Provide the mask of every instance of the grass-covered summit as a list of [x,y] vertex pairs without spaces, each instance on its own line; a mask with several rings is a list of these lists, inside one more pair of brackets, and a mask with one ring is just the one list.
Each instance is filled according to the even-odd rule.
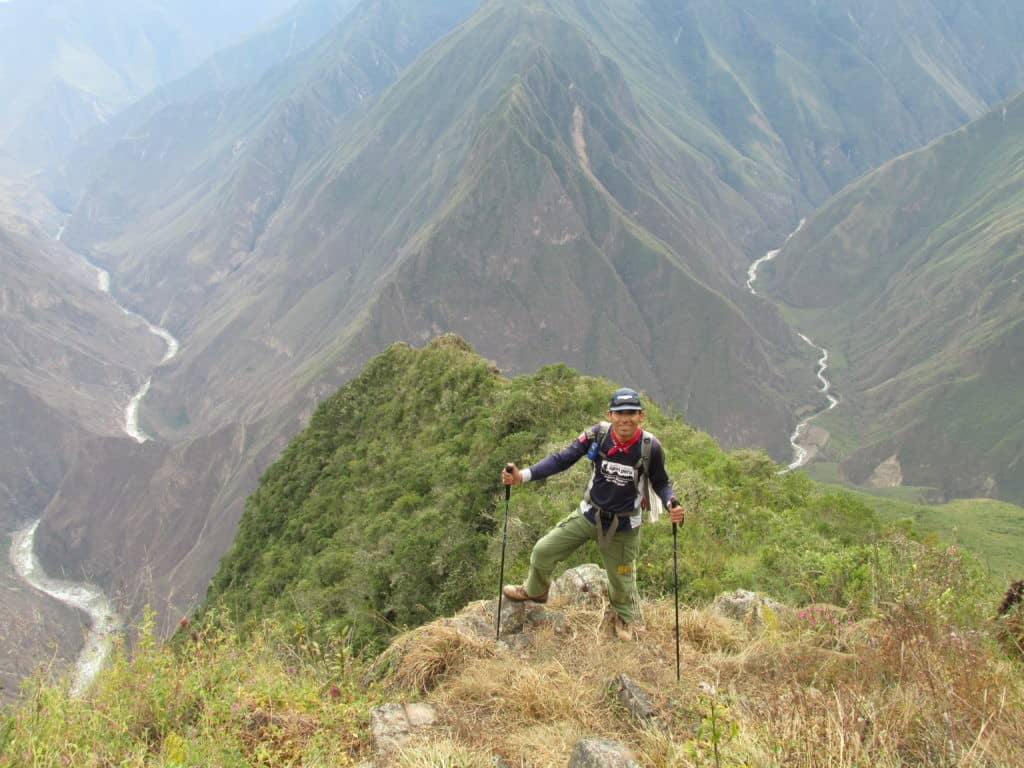
[[[456,611],[471,600],[497,595],[503,514],[500,468],[510,459],[524,466],[567,443],[604,413],[614,382],[579,375],[564,365],[550,365],[533,374],[507,379],[458,337],[444,335],[420,350],[398,343],[373,359],[357,377],[318,407],[307,429],[294,439],[248,501],[234,545],[223,560],[208,595],[207,604],[224,604],[241,626],[252,626],[269,616],[350,634],[357,646],[377,645],[398,631]],[[826,602],[867,609],[900,599],[907,590],[921,591],[901,571],[908,539],[888,527],[854,495],[817,485],[796,474],[781,475],[764,453],[741,450],[724,453],[708,435],[695,430],[647,400],[647,425],[665,444],[669,474],[690,515],[679,536],[681,596],[685,602],[700,602],[733,587],[760,589],[795,604]],[[565,474],[513,489],[508,534],[506,580],[521,578],[533,542],[577,503],[590,467],[585,460]],[[642,591],[652,596],[672,591],[671,526],[664,522],[645,530],[639,577]],[[960,618],[975,612],[984,582],[972,566],[941,574],[956,592],[946,607]],[[570,564],[600,560],[596,548],[587,547]]]

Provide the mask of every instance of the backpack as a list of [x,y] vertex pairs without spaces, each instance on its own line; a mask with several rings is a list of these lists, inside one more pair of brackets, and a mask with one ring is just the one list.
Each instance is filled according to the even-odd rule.
[[[635,481],[642,497],[641,506],[643,523],[656,523],[664,511],[664,505],[658,493],[652,493],[649,477],[649,472],[652,436],[648,431],[642,429],[641,448],[641,457],[639,462],[634,468]],[[605,459],[605,455],[600,448],[611,426],[610,422],[603,421],[591,429],[592,442],[588,455],[593,464],[593,472],[596,472],[598,458]],[[591,504],[588,490],[584,496],[586,503]]]

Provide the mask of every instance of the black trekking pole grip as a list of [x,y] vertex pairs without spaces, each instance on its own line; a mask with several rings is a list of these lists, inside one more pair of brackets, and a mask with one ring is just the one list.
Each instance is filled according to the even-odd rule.
[[[510,493],[511,485],[506,483],[505,488],[505,506],[503,530],[499,584],[499,588],[498,605],[496,623],[496,640],[500,640],[500,631],[504,576],[505,554],[506,548]],[[511,474],[515,467],[510,463],[505,466],[505,471]]]
[[675,607],[675,621],[676,663],[677,683],[680,682],[681,673],[680,654],[679,604],[678,572],[677,553],[677,535],[678,523],[672,522],[673,546],[673,561],[674,583]]

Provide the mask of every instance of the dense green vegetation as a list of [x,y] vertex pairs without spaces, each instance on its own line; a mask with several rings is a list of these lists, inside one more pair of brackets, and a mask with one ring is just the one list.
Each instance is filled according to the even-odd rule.
[[[562,365],[545,366],[535,374],[506,379],[458,338],[447,335],[418,350],[398,343],[371,361],[360,375],[320,405],[308,426],[269,469],[247,505],[234,546],[223,561],[208,596],[208,605],[223,604],[243,628],[268,618],[323,627],[329,636],[346,633],[356,645],[376,644],[401,629],[459,609],[470,600],[496,595],[503,519],[499,471],[508,459],[525,465],[562,446],[604,413],[612,382],[583,376]],[[851,493],[814,483],[797,473],[782,475],[766,454],[744,450],[723,452],[710,437],[648,403],[648,425],[666,445],[670,475],[690,514],[679,534],[681,598],[696,604],[732,588],[760,589],[794,604],[825,602],[868,608],[940,587],[955,614],[974,615],[985,608],[977,596],[991,590],[974,561],[957,551],[935,550],[936,583],[923,586],[908,579],[903,567],[916,545]],[[547,481],[515,488],[509,510],[507,580],[522,577],[533,542],[577,503],[589,468],[584,463]],[[646,531],[640,566],[643,591],[655,595],[672,591],[671,527],[665,522]],[[572,563],[600,560],[594,545],[587,545]]]
[[837,465],[829,462],[815,462],[806,469],[806,474],[819,483],[843,487],[877,512],[883,520],[911,525],[916,534],[943,545],[962,545],[975,554],[991,579],[999,586],[1021,578],[1024,559],[1024,509],[1012,504],[987,498],[959,499],[944,503],[933,502],[940,493],[936,488],[905,486],[874,488],[854,487],[844,484]]
[[351,766],[355,755],[366,746],[369,698],[355,668],[338,643],[313,648],[268,622],[243,642],[228,624],[210,620],[201,634],[183,631],[183,642],[173,644],[160,641],[152,612],[147,612],[137,629],[134,646],[119,641],[113,658],[85,697],[70,696],[66,687],[43,672],[25,681],[21,693],[22,705],[0,711],[0,765],[4,768],[50,768],[54,766],[172,768],[195,765],[222,768],[246,768],[250,766]]

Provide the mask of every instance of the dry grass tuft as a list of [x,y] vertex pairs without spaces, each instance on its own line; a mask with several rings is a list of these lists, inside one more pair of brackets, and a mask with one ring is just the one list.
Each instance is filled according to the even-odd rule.
[[594,732],[580,728],[578,724],[566,721],[539,723],[502,735],[500,751],[515,766],[530,766],[530,768],[565,768],[576,742],[583,738],[594,736]]
[[[958,632],[929,621],[922,612],[903,605],[871,621],[839,616],[843,635],[800,624],[754,631],[703,608],[680,611],[681,680],[676,683],[674,607],[670,600],[645,605],[646,626],[635,643],[613,641],[596,612],[567,607],[564,633],[539,630],[525,651],[500,650],[450,673],[430,697],[445,710],[452,738],[483,753],[504,755],[515,764],[564,767],[577,738],[597,736],[621,740],[635,749],[642,765],[675,768],[714,764],[711,735],[718,727],[722,765],[855,766],[958,765],[962,768],[1024,765],[1024,688],[1019,663],[993,653],[994,646],[980,634]],[[634,678],[659,705],[667,731],[649,729],[632,721],[607,688],[611,677],[621,673]]]
[[744,630],[739,624],[708,609],[701,610],[687,610],[680,613],[680,637],[682,642],[688,643],[701,652],[736,652],[742,647],[745,634]]
[[494,768],[494,756],[485,751],[475,749],[446,738],[419,738],[412,741],[390,758],[389,765],[393,768],[422,768],[427,765],[436,768]]
[[470,660],[491,658],[495,652],[493,643],[462,632],[450,625],[442,622],[436,622],[416,629],[392,645],[388,652],[390,656],[387,662],[390,673],[390,685],[423,693],[433,689],[444,679],[462,669]]
[[532,723],[543,723],[558,720],[584,721],[595,704],[592,686],[587,684],[578,674],[568,669],[557,659],[519,664],[507,656],[475,665],[451,681],[443,696],[446,706],[462,710],[473,708],[473,719],[491,718],[504,724],[522,727]]

